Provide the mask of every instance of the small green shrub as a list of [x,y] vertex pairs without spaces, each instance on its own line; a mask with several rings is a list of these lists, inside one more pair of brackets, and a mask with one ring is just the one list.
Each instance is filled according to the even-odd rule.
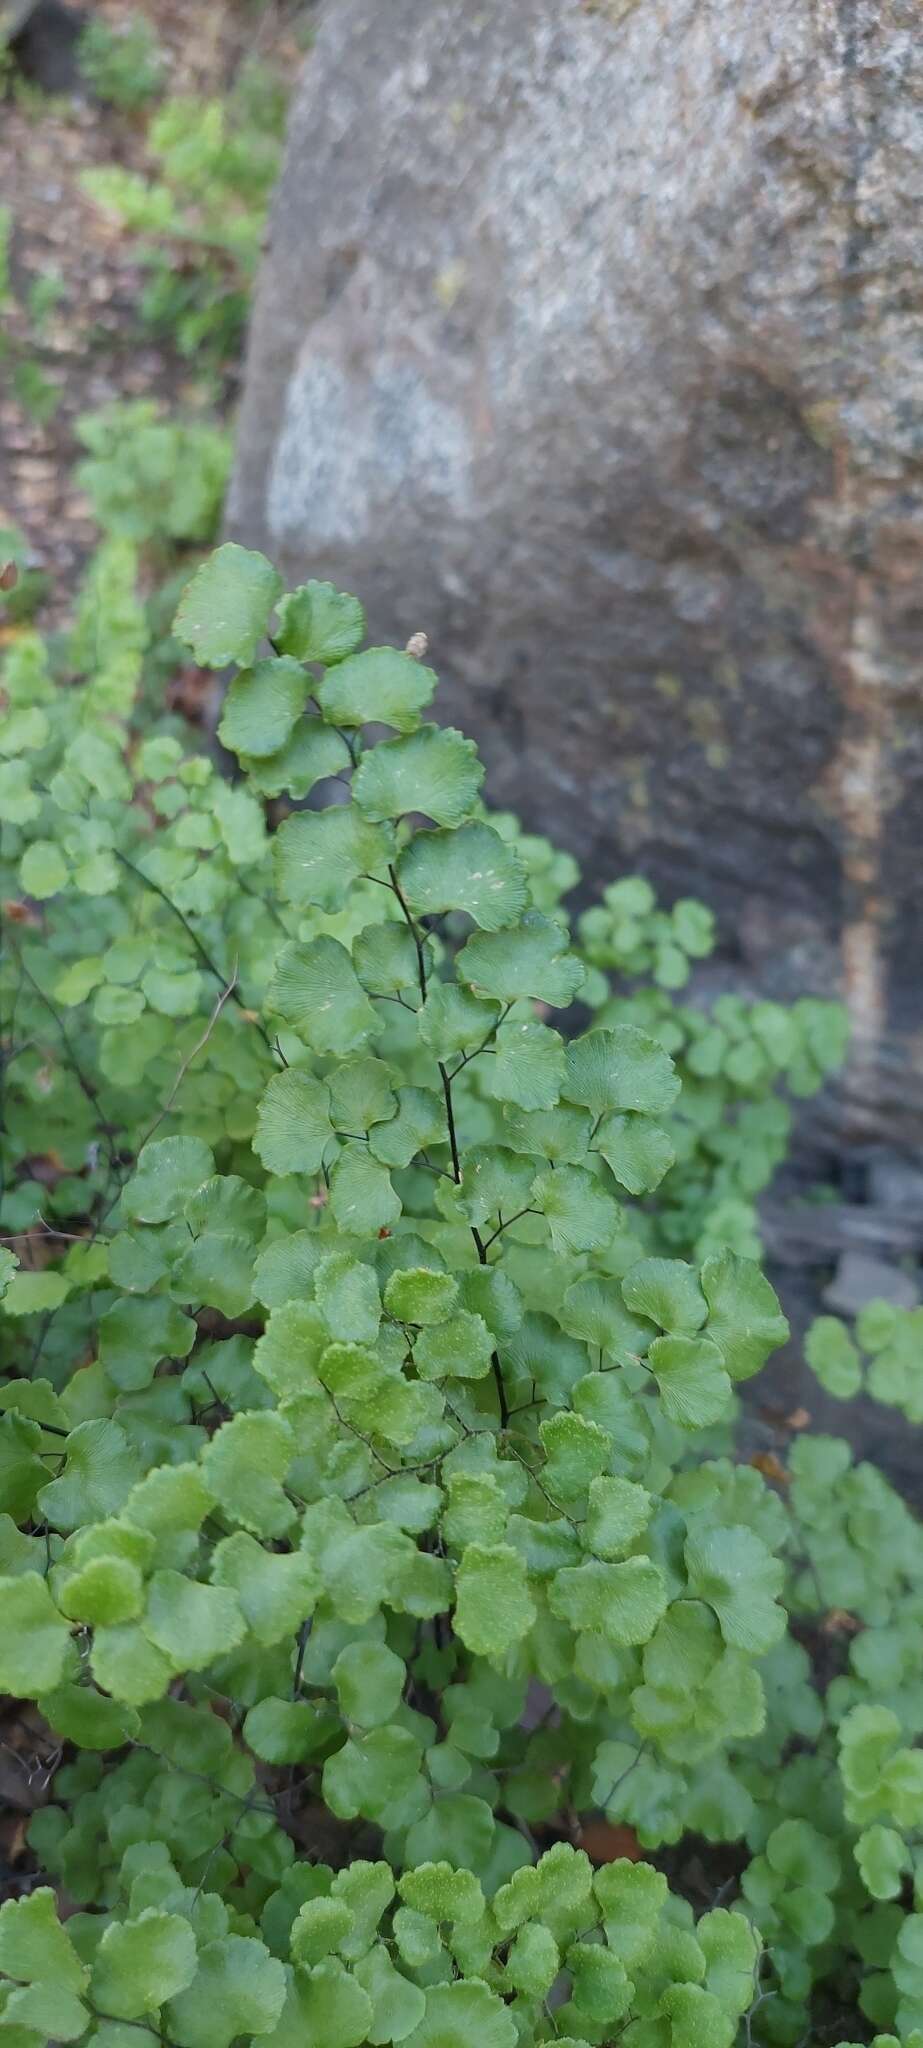
[[14,222],[11,208],[0,205],[0,369],[8,379],[14,397],[21,410],[40,426],[46,425],[59,408],[61,393],[57,384],[46,375],[38,351],[48,316],[60,298],[63,289],[60,279],[53,273],[34,277],[22,307],[13,288],[11,253]]
[[139,543],[167,545],[203,543],[213,537],[219,519],[231,458],[230,435],[211,422],[166,419],[155,401],[117,401],[78,420],[76,432],[89,457],[77,466],[76,479],[89,497],[96,520],[105,534]]
[[228,99],[169,98],[154,116],[146,138],[155,169],[149,179],[116,165],[86,171],[82,182],[92,198],[139,236],[139,258],[150,273],[139,302],[142,321],[184,355],[219,366],[238,352],[247,314],[269,198],[279,167],[286,96],[272,74],[256,66],[244,67]]
[[[265,558],[228,545],[200,567],[179,604],[175,636],[204,667],[236,666],[220,729],[242,772],[229,784],[174,725],[140,734],[133,716],[146,636],[129,543],[110,540],[94,564],[59,679],[37,634],[21,633],[7,653],[0,785],[7,931],[2,966],[5,1377],[0,1395],[0,1688],[35,1705],[64,1761],[28,1832],[37,1876],[0,1910],[0,2022],[15,2048],[86,2038],[96,2048],[225,2048],[252,2039],[283,2048],[518,2048],[713,2048],[877,2036],[921,2048],[923,1984],[914,1889],[923,1813],[919,1526],[886,1482],[835,1439],[802,1436],[769,1475],[732,1457],[738,1393],[788,1333],[760,1266],[720,1241],[693,1263],[664,1248],[690,1203],[669,1198],[685,1082],[665,1040],[678,1031],[684,1065],[699,1035],[658,991],[646,1022],[572,940],[559,898],[576,877],[568,858],[484,809],[475,747],[426,719],[436,677],[409,653],[366,648],[359,604],[318,582],[288,594]],[[645,1855],[593,1867],[580,1826],[594,1812],[629,1830]],[[791,1070],[788,1039],[765,1068],[724,1072],[725,1111]],[[821,1075],[841,1027],[830,1005],[796,1028]],[[590,1026],[568,1039],[549,1020],[578,1001]],[[895,1339],[878,1323],[859,1334],[877,1356]],[[708,924],[700,910],[678,925],[701,948]],[[727,1045],[763,1039],[749,1011]]]
[[157,97],[163,89],[166,75],[164,53],[152,25],[140,15],[115,26],[101,17],[92,17],[83,30],[78,43],[78,65],[82,76],[98,99],[126,112],[135,112]]

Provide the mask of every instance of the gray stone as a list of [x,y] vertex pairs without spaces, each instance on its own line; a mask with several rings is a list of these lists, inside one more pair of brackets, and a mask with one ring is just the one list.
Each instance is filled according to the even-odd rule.
[[824,1291],[823,1300],[827,1308],[842,1316],[854,1316],[871,1301],[883,1300],[897,1307],[914,1308],[920,1300],[919,1288],[914,1279],[899,1268],[879,1258],[860,1252],[848,1251],[840,1257],[834,1279]]
[[871,1160],[869,1167],[869,1201],[885,1209],[898,1210],[908,1218],[918,1222],[923,1240],[923,1165],[890,1153],[880,1153]]
[[923,805],[921,646],[923,46],[916,0],[531,0],[329,0],[299,91],[254,316],[228,527],[277,557],[288,576],[329,575],[365,598],[373,634],[399,642],[424,627],[446,684],[441,708],[476,734],[489,764],[489,794],[578,853],[594,881],[638,865],[671,895],[698,892],[714,904],[748,977],[771,994],[843,991],[854,1021],[846,1131],[911,1144],[923,1133],[919,854]]
[[34,11],[38,0],[0,0],[0,45],[11,40],[19,31]]

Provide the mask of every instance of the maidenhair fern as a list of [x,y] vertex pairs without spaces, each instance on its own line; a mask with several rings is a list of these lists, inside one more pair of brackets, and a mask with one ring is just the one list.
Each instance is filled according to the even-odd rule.
[[[278,2048],[534,2048],[722,2048],[893,2028],[905,2044],[923,2039],[923,1920],[910,1907],[923,1823],[919,1527],[881,1477],[832,1439],[798,1437],[786,1465],[733,1461],[737,1393],[787,1337],[785,1317],[756,1259],[750,1197],[776,1156],[778,1078],[814,1086],[842,1045],[835,1005],[678,1010],[668,992],[712,940],[699,905],[660,912],[639,882],[619,883],[573,941],[560,898],[576,877],[568,859],[484,808],[476,749],[427,718],[437,678],[414,653],[364,648],[360,605],[322,583],[289,592],[264,558],[227,545],[203,564],[182,597],[174,632],[203,666],[237,665],[220,726],[241,776],[228,782],[173,721],[142,735],[133,720],[145,636],[126,543],[111,541],[96,563],[69,647],[22,632],[6,653],[0,771],[6,925],[2,968],[5,1376],[0,1393],[0,1688],[33,1706],[63,1762],[28,1832],[35,1873],[0,1910],[0,2033],[12,2048],[85,2039],[97,2048],[224,2048],[253,2039]],[[859,1333],[879,1377],[914,1413],[906,1339],[874,1317]],[[850,1392],[859,1371],[848,1335],[819,1326],[810,1346],[820,1376]],[[595,1867],[583,1844],[589,1816],[607,1815],[635,1855]],[[746,1114],[764,1117],[764,1174],[747,1174]],[[706,1879],[691,1885],[674,1847],[695,1836]],[[653,994],[610,985],[609,968],[656,976]]]

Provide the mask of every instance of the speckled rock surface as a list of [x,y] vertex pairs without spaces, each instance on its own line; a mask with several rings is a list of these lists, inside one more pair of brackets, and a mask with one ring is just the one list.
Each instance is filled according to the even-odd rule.
[[923,425],[923,40],[918,0],[597,0],[329,0],[298,98],[255,312],[229,530],[278,556],[287,574],[328,574],[364,596],[376,637],[428,630],[448,712],[477,735],[490,765],[489,793],[574,850],[595,880],[638,864],[673,894],[699,891],[715,904],[751,980],[776,993],[842,988],[852,1008],[855,1046],[842,1132],[923,1133],[923,996],[921,992]]

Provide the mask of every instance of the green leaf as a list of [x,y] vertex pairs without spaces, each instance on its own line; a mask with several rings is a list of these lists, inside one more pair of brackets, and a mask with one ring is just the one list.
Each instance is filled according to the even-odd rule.
[[174,1664],[149,1642],[138,1622],[97,1628],[94,1636],[92,1654],[93,1673],[99,1685],[117,1700],[135,1708],[164,1695],[174,1674]]
[[281,578],[263,555],[226,542],[206,559],[186,586],[173,623],[173,635],[191,650],[199,665],[219,669],[233,662],[243,667],[251,663],[267,628],[270,614],[282,588]]
[[671,2048],[731,2048],[737,2037],[737,2020],[724,2012],[718,2001],[711,1993],[692,1983],[675,1983],[668,1986],[661,1996],[658,2010],[669,2023]]
[[526,996],[554,1007],[567,1007],[584,984],[585,970],[575,954],[568,951],[568,934],[561,926],[538,912],[528,911],[512,933],[474,932],[461,951],[456,962],[457,974],[479,994],[505,1003]]
[[623,1300],[630,1311],[651,1321],[667,1332],[690,1333],[697,1331],[705,1320],[706,1306],[693,1268],[684,1261],[661,1258],[648,1258],[632,1266],[622,1281]]
[[99,1320],[99,1358],[112,1384],[127,1393],[149,1386],[160,1360],[186,1358],[191,1350],[197,1335],[195,1321],[162,1296],[118,1300]]
[[392,1719],[398,1711],[407,1675],[405,1663],[382,1643],[358,1642],[349,1645],[342,1651],[333,1666],[331,1674],[344,1718],[364,1728],[374,1728]]
[[382,1029],[382,1021],[359,982],[348,950],[334,938],[322,936],[306,946],[288,944],[278,953],[267,993],[267,1006],[291,1026],[316,1053],[349,1053]]
[[299,2034],[296,2038],[317,2048],[356,2048],[367,2039],[372,2017],[372,2002],[360,1985],[336,1957],[327,1957],[307,1975],[301,1975],[298,1987]]
[[860,1356],[843,1322],[834,1316],[822,1316],[815,1319],[805,1336],[805,1355],[807,1362],[825,1390],[838,1399],[851,1399],[859,1392],[862,1380]]
[[254,1352],[254,1369],[278,1398],[283,1399],[301,1394],[317,1386],[316,1366],[329,1340],[329,1330],[315,1305],[293,1300],[273,1310],[266,1329]]
[[261,2035],[271,2033],[283,2009],[287,1983],[282,1963],[270,1955],[263,1942],[231,1933],[200,1949],[197,1974],[190,1985],[170,2002],[167,2032],[179,2048],[227,2048],[240,2035]]
[[560,1952],[552,1934],[538,1922],[530,1922],[520,1929],[511,1947],[507,1960],[506,1973],[512,1987],[532,1997],[544,1998],[558,1975],[560,1968]]
[[302,1300],[311,1293],[315,1271],[320,1257],[320,1248],[315,1231],[300,1230],[274,1240],[261,1252],[255,1263],[252,1282],[254,1298],[270,1311],[290,1301]]
[[495,1479],[488,1474],[455,1472],[448,1478],[447,1501],[442,1520],[444,1538],[451,1550],[462,1551],[470,1543],[493,1544],[504,1538],[509,1512],[506,1499]]
[[20,883],[24,893],[39,901],[48,900],[63,889],[67,884],[69,873],[68,865],[59,848],[52,840],[34,840],[26,849],[21,860],[19,870]]
[[389,1229],[401,1218],[401,1203],[392,1186],[389,1170],[358,1146],[350,1146],[342,1153],[333,1170],[330,1180],[330,1209],[341,1230],[351,1235],[372,1236],[380,1230]]
[[763,1655],[780,1639],[785,1629],[785,1614],[776,1603],[784,1581],[784,1566],[749,1528],[742,1527],[693,1527],[686,1540],[685,1556],[690,1592],[708,1603],[716,1614],[726,1643],[755,1655]]
[[458,1283],[452,1275],[424,1268],[397,1269],[390,1277],[385,1287],[384,1302],[389,1314],[405,1324],[423,1327],[444,1324],[453,1311],[458,1299]]
[[3,1293],[3,1313],[15,1317],[55,1311],[66,1300],[69,1290],[66,1277],[58,1271],[47,1269],[41,1271],[16,1270],[9,1279]]
[[353,1929],[341,1944],[342,1953],[349,1961],[364,1954],[374,1939],[381,1918],[394,1896],[395,1886],[392,1871],[386,1863],[353,1859],[348,1866],[337,1872],[332,1885],[333,1893],[348,1905],[353,1916]]
[[604,1276],[588,1274],[573,1283],[566,1292],[560,1314],[563,1327],[573,1335],[622,1363],[643,1357],[655,1332],[654,1323],[636,1319],[626,1311],[619,1283]]
[[414,813],[430,818],[439,826],[456,827],[471,815],[484,774],[474,743],[452,728],[424,725],[408,737],[386,742],[364,753],[353,781],[353,796],[361,811],[374,823]]
[[295,1511],[282,1486],[296,1450],[294,1434],[281,1416],[274,1412],[240,1413],[216,1430],[202,1456],[202,1471],[207,1487],[232,1524],[238,1524],[255,1535],[273,1539],[280,1539],[295,1518]]
[[660,1116],[670,1108],[681,1086],[670,1057],[658,1042],[629,1024],[612,1029],[595,1030],[574,1041],[568,1049],[567,1075],[563,1092],[569,1101],[588,1107],[594,1117],[603,1117],[612,1112],[631,1111]]
[[641,1536],[651,1516],[653,1504],[650,1494],[642,1486],[618,1476],[601,1476],[592,1479],[589,1489],[589,1510],[585,1529],[586,1543],[594,1555],[605,1560],[614,1560],[622,1557]]
[[418,1011],[418,1026],[421,1039],[438,1057],[445,1060],[459,1053],[473,1053],[492,1039],[498,1026],[501,1013],[496,1005],[483,1002],[455,984],[430,980],[426,999]]
[[754,2002],[757,1973],[761,1950],[760,1935],[739,1912],[719,1908],[702,1915],[696,1926],[696,1938],[706,1958],[706,1989],[717,1998],[724,2011],[736,2017],[742,2016]]
[[64,1675],[70,1643],[70,1631],[53,1604],[45,1581],[32,1572],[21,1576],[0,1578],[0,1597],[3,1614],[3,1636],[0,1645],[0,1689],[17,1697],[32,1698],[57,1686]]
[[398,1726],[374,1728],[356,1739],[351,1738],[325,1763],[322,1782],[324,1801],[339,1819],[352,1820],[361,1815],[385,1824],[390,1811],[401,1806],[416,1783],[420,1760],[419,1744],[408,1729]]
[[147,1609],[141,1626],[148,1639],[169,1661],[176,1671],[203,1670],[218,1657],[235,1648],[245,1635],[245,1622],[235,1595],[224,1588],[203,1585],[171,1569],[155,1572],[150,1583]]
[[190,1195],[215,1172],[213,1151],[201,1139],[190,1137],[169,1137],[150,1141],[139,1152],[136,1167],[123,1192],[122,1205],[127,1216],[136,1221],[151,1224],[163,1223],[181,1215]]
[[374,1344],[378,1335],[381,1318],[381,1300],[374,1270],[345,1251],[327,1252],[318,1265],[315,1276],[315,1299],[332,1336],[345,1343]]
[[746,1379],[758,1372],[772,1352],[785,1342],[790,1334],[788,1321],[781,1312],[775,1291],[755,1263],[726,1250],[705,1261],[701,1276],[702,1289],[708,1304],[708,1336],[722,1352],[726,1369],[734,1382]]
[[294,1635],[315,1608],[320,1587],[313,1561],[302,1553],[273,1553],[266,1550],[250,1535],[241,1531],[217,1544],[213,1553],[211,1571],[213,1582],[236,1595],[244,1621],[260,1644],[270,1646]]
[[620,1859],[597,1870],[592,1883],[600,1906],[607,1942],[631,1974],[645,1963],[653,1948],[662,1912],[668,1897],[667,1880],[663,1873],[642,1862],[635,1863]]
[[81,1993],[88,1980],[88,1971],[80,1959],[68,1934],[59,1921],[54,1891],[47,1887],[42,1887],[19,1899],[8,1899],[0,1909],[0,1972],[19,1982],[36,1983],[50,1980],[75,1993]]
[[536,1161],[522,1157],[500,1145],[486,1145],[480,1149],[472,1146],[467,1153],[457,1197],[459,1209],[471,1224],[489,1223],[500,1217],[516,1217],[521,1208],[528,1208]]
[[244,1737],[251,1750],[265,1761],[275,1765],[292,1764],[305,1761],[314,1754],[324,1737],[324,1725],[314,1706],[305,1701],[291,1701],[271,1697],[260,1700],[247,1714],[243,1730]]
[[633,1986],[619,1958],[601,1944],[581,1942],[571,1946],[567,1952],[567,1966],[572,1978],[572,1998],[576,2014],[596,2024],[610,2024],[623,2018],[631,2003]]
[[88,2009],[65,1987],[48,1981],[14,1990],[3,1986],[2,2031],[11,2048],[14,2040],[34,2042],[49,2038],[59,2041],[71,2041],[85,2034],[90,2021]]
[[854,1854],[860,1874],[868,1892],[879,1901],[898,1897],[903,1887],[903,1878],[910,1865],[910,1855],[902,1836],[894,1830],[878,1823],[863,1831],[855,1845]]
[[310,679],[298,662],[287,658],[268,657],[241,671],[232,681],[226,696],[217,734],[225,746],[236,754],[260,759],[274,755],[288,742],[297,721],[304,710],[310,686]]
[[136,1619],[143,1608],[143,1580],[137,1566],[124,1557],[96,1557],[69,1576],[57,1591],[60,1608],[70,1619],[94,1625],[109,1625]]
[[411,910],[418,915],[433,915],[448,911],[464,911],[485,931],[496,931],[517,923],[528,901],[528,881],[516,854],[489,825],[474,821],[453,831],[422,831],[415,834],[397,863],[398,880]]
[[372,2002],[372,2018],[368,2028],[368,2041],[376,2048],[378,2044],[402,2042],[422,2020],[425,2009],[425,1993],[395,1968],[383,1944],[377,1944],[355,1965],[354,1976]]
[[531,1016],[516,1013],[501,1024],[493,1040],[492,1056],[483,1071],[483,1079],[491,1095],[504,1102],[514,1103],[528,1111],[553,1109],[559,1098],[565,1068],[565,1045],[559,1034]]
[[338,1131],[356,1134],[370,1131],[372,1127],[393,1119],[398,1109],[398,1097],[395,1091],[396,1073],[381,1060],[370,1055],[341,1062],[329,1078],[332,1119]]
[[628,1113],[605,1118],[596,1135],[595,1146],[605,1159],[617,1181],[631,1194],[640,1195],[651,1192],[658,1186],[675,1161],[676,1156],[673,1144],[666,1132],[646,1115]]
[[71,1432],[66,1444],[66,1459],[62,1474],[42,1489],[38,1498],[42,1513],[54,1528],[68,1531],[117,1513],[139,1475],[140,1458],[121,1428],[114,1422],[104,1419],[82,1422]]
[[[413,936],[406,922],[386,918],[382,923],[365,926],[352,942],[353,962],[362,985],[373,995],[395,995],[410,990],[417,991],[419,976],[417,952]],[[432,963],[431,948],[425,946],[424,955],[429,967]]]
[[269,1173],[280,1175],[301,1173],[314,1175],[320,1170],[326,1149],[333,1138],[327,1086],[308,1072],[292,1067],[271,1077],[259,1105],[253,1149]]
[[301,662],[331,665],[342,660],[359,646],[365,630],[365,618],[362,606],[356,598],[339,591],[331,583],[310,580],[282,598],[279,604],[276,643],[284,654],[293,655]]
[[398,1884],[400,1896],[410,1908],[439,1923],[448,1922],[458,1925],[478,1920],[484,1912],[485,1903],[480,1881],[469,1871],[455,1869],[445,1861],[425,1861],[403,1875]]
[[106,1926],[95,1957],[91,1987],[94,2003],[107,2014],[122,2019],[134,2019],[152,2013],[191,1984],[197,1969],[196,1941],[188,1921],[175,1914],[148,1909],[135,1920]]
[[352,804],[334,805],[316,812],[301,812],[284,820],[273,840],[276,885],[283,900],[303,909],[312,904],[328,911],[342,908],[360,875],[373,875],[384,880],[393,849],[388,829],[366,821]]
[[345,738],[313,715],[299,718],[285,744],[269,755],[252,756],[243,752],[240,756],[241,767],[245,770],[249,790],[267,796],[278,796],[284,792],[296,799],[306,798],[318,782],[349,772],[351,762]]
[[432,670],[408,655],[387,647],[376,647],[348,656],[325,674],[317,693],[324,717],[331,723],[349,728],[375,723],[387,725],[404,734],[415,732],[420,724],[420,712],[431,700],[437,685],[437,678]]
[[513,2015],[484,1982],[474,1979],[439,1985],[426,1990],[426,2009],[424,2018],[407,2038],[408,2048],[470,2048],[476,2043],[478,2048],[516,2048],[517,2032]]
[[529,1202],[547,1220],[554,1252],[566,1255],[597,1249],[607,1245],[617,1232],[621,1213],[617,1205],[589,1172],[577,1166],[562,1166],[537,1176],[530,1189]]
[[524,1561],[510,1545],[469,1544],[464,1553],[456,1577],[455,1630],[468,1649],[495,1662],[502,1661],[512,1646],[528,1633],[536,1617],[536,1609],[529,1593]]
[[716,1422],[727,1412],[731,1388],[731,1383],[722,1363],[721,1353],[707,1338],[698,1339],[682,1336],[665,1336],[657,1339],[650,1345],[648,1358],[659,1388],[664,1412],[670,1420],[685,1428],[704,1428]]
[[490,1370],[493,1343],[490,1331],[479,1315],[461,1309],[435,1327],[425,1328],[414,1344],[414,1361],[420,1378],[427,1381],[438,1381],[448,1377],[469,1380],[483,1379]]
[[612,1442],[607,1433],[594,1422],[568,1410],[563,1410],[542,1421],[540,1428],[540,1437],[547,1460],[544,1483],[559,1498],[566,1501],[576,1500],[599,1474],[605,1471],[612,1453]]
[[61,1738],[83,1749],[102,1751],[119,1748],[138,1734],[139,1720],[133,1709],[110,1698],[88,1685],[65,1684],[40,1697],[39,1708],[42,1716]]
[[600,1633],[618,1647],[647,1643],[667,1605],[667,1591],[660,1569],[647,1557],[632,1556],[619,1563],[590,1562],[559,1571],[549,1590],[551,1610],[580,1632]]
[[309,1969],[335,1950],[352,1929],[353,1916],[348,1906],[340,1900],[327,1895],[308,1900],[302,1905],[293,1925],[291,1937],[292,1960],[297,1965]]

